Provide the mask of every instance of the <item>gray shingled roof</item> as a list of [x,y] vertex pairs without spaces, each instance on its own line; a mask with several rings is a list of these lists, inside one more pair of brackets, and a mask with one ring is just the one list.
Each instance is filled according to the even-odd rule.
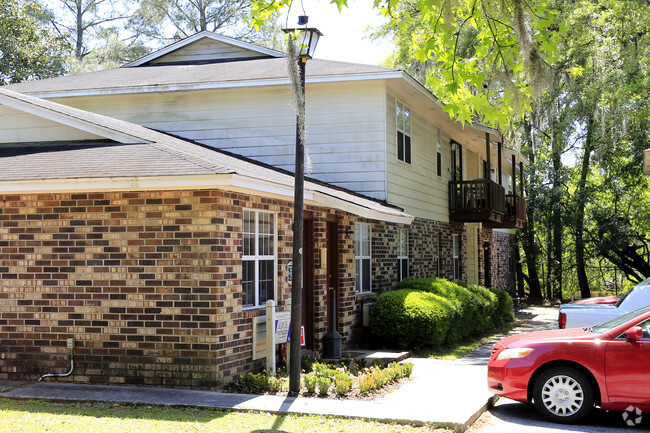
[[[288,80],[286,58],[265,58],[206,64],[147,66],[117,68],[108,70],[27,82],[5,86],[7,88],[18,92],[31,93],[104,90],[109,89],[142,88],[161,86],[201,84],[216,84],[240,81],[277,80]],[[335,61],[312,59],[306,69],[307,77],[324,77],[345,76],[349,77],[387,73],[400,73],[397,69]]]
[[65,142],[0,145],[0,181],[22,181],[29,180],[116,177],[157,176],[188,175],[192,174],[200,175],[232,172],[226,168],[210,170],[182,159],[151,144],[126,144],[111,142],[85,142]]
[[[28,104],[34,108],[59,117],[62,123],[65,119],[79,120],[101,131],[109,131],[122,137],[123,142],[103,141],[24,143],[0,144],[0,190],[2,182],[67,179],[203,175],[216,174],[235,174],[293,188],[294,179],[290,173],[241,157],[235,156],[220,150],[199,145],[128,122],[14,92],[0,87],[0,104],[17,103],[21,105]],[[317,181],[307,181],[304,188],[389,215],[410,218],[397,208],[340,188]]]

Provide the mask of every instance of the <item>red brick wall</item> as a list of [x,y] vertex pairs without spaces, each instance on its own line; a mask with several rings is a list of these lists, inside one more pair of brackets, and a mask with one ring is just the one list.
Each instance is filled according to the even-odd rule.
[[[489,242],[490,246],[489,248],[491,256],[491,287],[505,290],[513,296],[515,296],[515,292],[516,274],[515,270],[513,252],[516,247],[516,235],[505,232],[495,231],[488,228],[483,228],[480,234],[480,246],[485,242]],[[485,263],[483,258],[484,250],[480,247],[479,274],[480,283],[485,285]]]
[[[292,206],[290,202],[221,191],[154,191],[0,196],[0,346],[0,379],[33,380],[46,373],[67,371],[69,365],[66,338],[77,338],[74,374],[68,380],[80,382],[195,387],[217,387],[262,364],[251,360],[252,316],[264,314],[263,310],[242,310],[241,287],[242,209],[261,209],[276,212],[278,228],[278,297],[281,305],[290,297],[287,271],[292,249]],[[341,260],[339,268],[339,329],[346,343],[351,331],[357,324],[360,301],[354,292],[354,237],[346,233],[356,218],[338,211]],[[315,266],[315,326],[317,343],[326,332],[326,270]],[[306,207],[313,218],[316,251],[326,246],[326,208]]]

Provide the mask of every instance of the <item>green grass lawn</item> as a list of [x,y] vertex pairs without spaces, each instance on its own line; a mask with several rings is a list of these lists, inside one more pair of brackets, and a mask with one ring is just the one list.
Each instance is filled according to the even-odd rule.
[[278,415],[263,413],[228,411],[204,408],[177,407],[99,403],[61,403],[35,400],[25,401],[0,398],[0,433],[57,433],[61,432],[88,433],[154,433],[207,432],[259,433],[266,432],[325,432],[384,433],[403,432],[422,433],[435,431],[440,433],[452,431],[429,426],[415,427],[352,419],[318,416]]
[[423,349],[413,352],[411,356],[418,358],[433,358],[451,360],[455,360],[463,357],[479,347],[490,342],[491,341],[503,336],[522,323],[522,321],[515,319],[514,322],[507,323],[499,329],[488,335],[473,338],[459,343],[451,347],[443,347],[431,349]]

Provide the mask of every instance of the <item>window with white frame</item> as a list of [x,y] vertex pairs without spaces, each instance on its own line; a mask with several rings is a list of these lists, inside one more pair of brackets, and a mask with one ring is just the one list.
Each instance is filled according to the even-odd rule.
[[408,250],[409,252],[408,237],[408,229],[398,229],[397,234],[397,244],[398,248],[397,256],[399,271],[399,281],[409,277],[409,257]]
[[436,172],[437,176],[441,176],[442,172],[442,132],[440,127],[438,125],[437,130],[437,144],[436,167]]
[[243,215],[243,238],[242,273],[243,307],[250,307],[264,306],[267,300],[275,298],[276,272],[276,233],[275,214],[267,212],[244,210]]
[[371,236],[370,225],[365,223],[355,223],[355,288],[358,293],[362,293],[371,292]]
[[460,274],[461,269],[460,268],[460,239],[459,235],[453,235],[453,280],[460,280],[461,275]]
[[409,164],[411,163],[411,113],[410,108],[398,100],[397,101],[397,106],[396,110],[397,120],[397,159]]

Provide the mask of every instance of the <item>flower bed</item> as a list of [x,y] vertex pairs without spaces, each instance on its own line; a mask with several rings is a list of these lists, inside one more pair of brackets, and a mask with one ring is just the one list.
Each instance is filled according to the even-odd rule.
[[[391,363],[386,366],[376,364],[365,368],[365,362],[359,363],[352,360],[335,364],[318,361],[307,361],[302,363],[305,367],[301,375],[301,394],[305,396],[313,396],[335,398],[363,398],[376,391],[410,377],[412,370],[412,363]],[[289,381],[285,371],[280,371],[276,376],[268,376],[264,373],[246,373],[235,387],[236,391],[248,393],[267,393],[278,394],[287,392]]]

